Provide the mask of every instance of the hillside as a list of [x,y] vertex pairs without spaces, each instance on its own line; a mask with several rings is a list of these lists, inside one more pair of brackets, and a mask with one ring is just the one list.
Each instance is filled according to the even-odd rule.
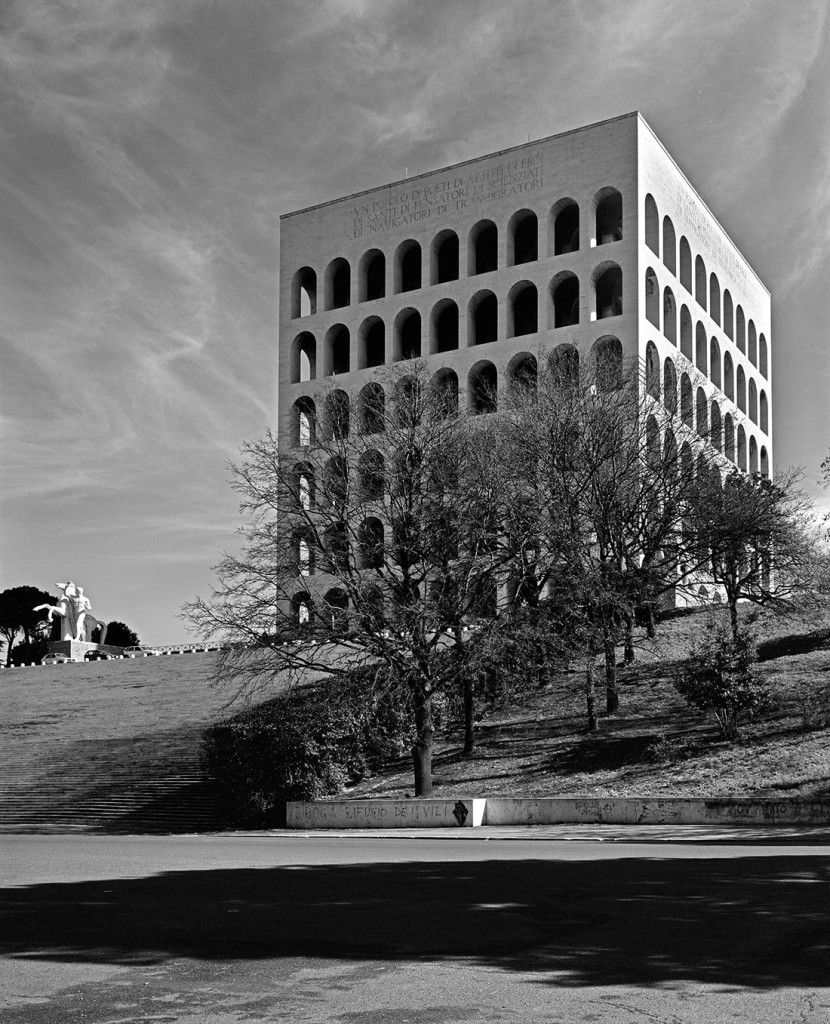
[[4,707],[0,736],[0,825],[9,828],[17,825],[113,831],[186,831],[219,825],[212,788],[203,778],[199,763],[200,734],[206,725],[227,713],[228,695],[209,685],[218,655],[205,653],[167,657],[30,667],[3,671],[0,675]]
[[[830,613],[811,620],[785,621],[768,618],[759,624],[760,670],[774,690],[774,708],[746,727],[739,743],[720,742],[713,721],[687,708],[670,682],[694,637],[709,626],[707,611],[661,623],[655,642],[639,635],[636,665],[620,670],[621,708],[617,716],[603,718],[599,734],[586,734],[581,671],[563,672],[544,690],[534,692],[513,709],[488,716],[479,724],[477,756],[462,759],[458,734],[439,737],[434,765],[437,795],[753,795],[830,796]],[[210,653],[158,658],[16,669],[0,673],[5,712],[0,730],[0,829],[125,832],[186,832],[223,828],[213,785],[204,778],[199,761],[202,729],[239,709],[228,693],[210,686],[218,655]],[[403,796],[412,793],[411,765],[404,757],[348,791],[353,796]]]

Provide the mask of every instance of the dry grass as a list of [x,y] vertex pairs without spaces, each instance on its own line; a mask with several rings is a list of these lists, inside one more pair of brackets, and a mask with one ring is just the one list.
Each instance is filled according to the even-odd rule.
[[[830,796],[830,614],[784,621],[766,616],[755,625],[761,642],[759,671],[773,690],[774,706],[765,715],[745,724],[739,743],[720,741],[715,722],[688,708],[672,685],[672,678],[696,637],[712,623],[707,611],[663,622],[654,641],[640,637],[636,665],[619,670],[621,702],[618,714],[604,717],[598,734],[586,733],[581,673],[564,673],[512,711],[487,718],[478,726],[477,751],[472,759],[460,756],[458,735],[439,739],[434,764],[436,795],[595,796],[674,795],[683,796],[760,795]],[[411,765],[404,759],[350,790],[350,796],[411,796]]]

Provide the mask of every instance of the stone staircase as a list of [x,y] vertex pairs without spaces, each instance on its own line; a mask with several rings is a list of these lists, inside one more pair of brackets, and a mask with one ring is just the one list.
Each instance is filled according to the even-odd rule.
[[190,833],[221,830],[224,826],[216,787],[204,774],[199,760],[203,727],[222,716],[225,697],[212,688],[204,663],[210,654],[187,657],[30,668],[2,675],[4,709],[0,714],[0,832],[132,834]]

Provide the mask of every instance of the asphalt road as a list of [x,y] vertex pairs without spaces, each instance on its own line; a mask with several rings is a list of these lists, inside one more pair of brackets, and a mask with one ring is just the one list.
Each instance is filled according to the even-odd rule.
[[352,1024],[475,1022],[603,1022],[827,1024],[830,1012],[830,845],[819,841],[703,842],[614,842],[499,837],[491,831],[479,838],[338,836],[101,837],[0,836],[3,924],[0,933],[0,1018],[5,1024],[174,1022],[337,1021]]

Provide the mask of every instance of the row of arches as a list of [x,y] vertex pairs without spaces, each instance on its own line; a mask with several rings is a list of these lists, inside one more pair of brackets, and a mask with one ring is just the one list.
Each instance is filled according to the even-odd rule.
[[[423,353],[438,354],[459,349],[461,311],[454,300],[445,297],[435,304],[429,314],[426,346],[421,312],[411,306],[401,310],[391,325],[391,362],[420,358]],[[351,332],[345,324],[338,323],[328,329],[323,340],[321,376],[337,375],[351,370],[380,367],[388,361],[387,328],[382,317],[370,316],[363,321],[357,331],[356,368],[352,364]],[[564,271],[552,278],[547,291],[547,319],[549,329],[577,325],[580,319],[580,285],[575,273]],[[539,297],[536,285],[528,281],[520,281],[511,288],[506,298],[506,337],[519,337],[539,331]],[[605,319],[622,314],[622,271],[618,264],[606,260],[591,275],[591,319]],[[471,297],[466,310],[468,348],[497,341],[499,324],[499,300],[493,291],[485,288]],[[293,339],[290,354],[289,380],[293,383],[315,380],[318,375],[317,340],[313,332],[303,331]]]
[[[343,389],[334,389],[324,399],[320,426],[332,437],[342,440],[354,429],[361,435],[381,433],[385,430],[388,416],[386,392],[380,383],[373,381],[363,387],[354,402]],[[496,412],[500,383],[498,369],[489,359],[476,361],[467,374],[465,394],[467,410],[476,415]],[[598,387],[609,390],[618,386],[622,379],[623,363],[622,343],[616,336],[604,336],[593,344],[590,355]],[[296,447],[315,444],[318,425],[317,405],[311,396],[301,396],[292,405],[290,427],[291,444]],[[457,373],[446,366],[433,375],[432,385],[440,399],[431,407],[446,416],[457,415],[461,386]],[[538,378],[537,358],[529,352],[515,354],[505,370],[506,387],[535,388]],[[580,353],[572,344],[561,344],[552,350],[547,361],[557,380],[578,382],[580,370]],[[399,411],[411,408],[411,403],[392,396],[393,416],[410,415]],[[404,389],[413,378],[405,378],[396,385]],[[395,423],[401,426],[415,425],[396,418]]]
[[[735,426],[731,416],[727,414],[717,428],[709,433],[709,437],[717,451],[721,452],[740,470],[752,476],[758,475],[769,479],[769,456],[765,446],[759,446],[755,437],[747,434],[742,425]],[[669,427],[665,432],[661,446],[660,428],[655,417],[649,416],[646,422],[646,435],[649,458],[658,463],[664,456],[671,461],[678,454],[677,442],[673,431]],[[679,452],[679,462],[683,469],[683,478],[690,479],[693,456],[691,445],[685,440]],[[704,472],[720,474],[717,466],[700,453],[697,467],[698,475]],[[713,411],[718,408],[715,404]]]
[[[756,384],[754,378],[748,379],[743,366],[738,364],[737,371],[730,351],[723,352],[716,336],[707,337],[706,328],[701,320],[694,326],[688,307],[684,304],[680,309],[679,326],[672,290],[667,287],[663,291],[662,308],[662,331],[667,340],[680,349],[681,353],[733,401],[738,404],[739,409],[752,417],[752,410],[758,403],[767,404],[766,392]],[[653,271],[649,270],[646,275],[646,317],[656,328],[661,329],[659,289]],[[766,355],[766,343],[762,334],[763,351]],[[759,422],[756,415],[752,422]]]
[[663,264],[680,282],[718,326],[722,327],[725,334],[765,377],[769,376],[767,341],[763,333],[759,335],[752,319],[748,320],[741,305],[736,305],[729,288],[722,290],[718,277],[714,272],[708,274],[704,258],[699,254],[692,260],[691,248],[685,236],[681,237],[678,251],[676,232],[670,217],[664,215],[661,228],[659,212],[656,202],[651,194],[647,194],[645,201],[645,240],[649,248],[662,260]]
[[[723,414],[720,404],[716,398],[709,399],[702,385],[695,388],[689,375],[683,371],[679,377],[674,361],[668,356],[663,363],[662,375],[656,346],[650,341],[647,346],[645,366],[645,384],[647,393],[657,401],[661,401],[671,416],[679,415],[682,422],[711,443],[716,450],[722,452],[742,469],[747,470],[736,457],[736,444],[739,453],[741,448],[740,436],[747,437],[742,424],[736,428],[732,413]],[[751,421],[760,426],[761,430],[768,434],[768,406],[765,394],[761,392],[761,403],[755,403],[753,395],[749,413]],[[767,467],[764,475],[768,475],[768,460],[765,447],[761,447],[762,461]],[[758,446],[753,436],[750,440],[750,448]]]
[[[460,279],[461,238],[453,229],[443,229],[436,234],[429,245],[427,274],[424,274],[424,259],[421,244],[412,238],[401,242],[392,255],[392,292],[396,294],[420,289],[428,275],[428,284],[434,285]],[[537,261],[540,251],[540,225],[537,213],[523,208],[512,215],[504,228],[506,266],[514,266]],[[556,256],[578,251],[580,247],[580,206],[571,197],[559,199],[550,209],[547,220],[547,256]],[[468,277],[499,270],[499,228],[493,220],[483,219],[472,226],[466,237],[466,264]],[[596,193],[593,204],[591,245],[601,245],[622,239],[622,195],[615,188],[603,188]],[[358,303],[386,297],[387,292],[387,256],[381,249],[373,248],[362,255],[357,263],[356,286]],[[330,261],[323,274],[323,310],[331,310],[352,304],[352,267],[347,259],[339,257]],[[317,273],[306,265],[295,272],[291,287],[291,317],[296,318],[315,314],[318,308]]]

